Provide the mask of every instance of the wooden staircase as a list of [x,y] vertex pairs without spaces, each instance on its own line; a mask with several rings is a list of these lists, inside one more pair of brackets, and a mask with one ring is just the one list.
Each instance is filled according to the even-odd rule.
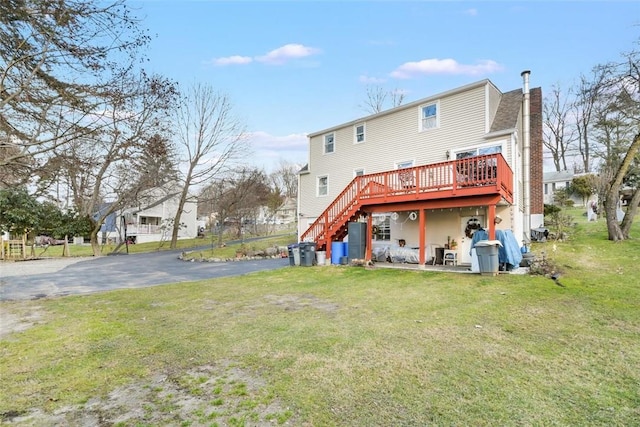
[[318,250],[325,248],[333,241],[340,241],[346,236],[348,223],[359,219],[368,206],[391,204],[413,203],[424,201],[426,209],[429,201],[465,197],[473,197],[498,194],[508,203],[513,203],[513,172],[501,154],[497,153],[438,163],[359,176],[354,178],[301,236],[300,241],[315,242]]

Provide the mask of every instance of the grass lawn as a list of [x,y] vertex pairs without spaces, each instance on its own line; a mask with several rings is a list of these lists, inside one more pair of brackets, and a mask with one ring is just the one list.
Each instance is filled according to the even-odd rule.
[[561,271],[560,285],[543,276],[511,275],[490,276],[350,267],[288,267],[283,270],[201,282],[34,301],[1,303],[2,318],[21,322],[25,327],[0,337],[0,420],[18,425],[85,425],[99,419],[106,425],[239,425],[366,426],[482,425],[630,426],[640,424],[640,239],[618,243],[606,242],[605,221],[590,223],[578,215],[569,241],[534,244],[533,249]]

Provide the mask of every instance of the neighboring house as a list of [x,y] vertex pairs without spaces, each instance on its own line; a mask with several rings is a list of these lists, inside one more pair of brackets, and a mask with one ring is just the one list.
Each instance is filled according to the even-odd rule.
[[276,210],[274,217],[275,222],[279,224],[290,224],[296,222],[297,218],[297,200],[294,198],[286,197],[283,202],[281,206]]
[[260,224],[290,224],[296,222],[297,218],[297,201],[295,198],[285,197],[281,205],[277,208],[275,212],[271,212],[268,207],[264,206],[259,209],[256,221]]
[[[544,204],[554,204],[554,194],[556,190],[564,189],[570,186],[574,177],[580,177],[578,176],[589,175],[584,173],[575,174],[570,171],[554,171],[552,172],[545,172],[543,175],[543,196]],[[574,194],[569,195],[569,199],[573,201],[575,206],[585,207],[585,200],[581,197]],[[588,206],[593,201],[597,201],[597,195],[593,194],[586,200]]]
[[[543,175],[543,198],[544,204],[554,204],[554,194],[556,190],[568,188],[574,176],[573,172],[569,171],[555,171],[553,172],[545,172]],[[572,196],[572,200],[579,205],[582,205],[582,200],[578,200]]]
[[471,233],[478,227],[485,228],[494,239],[496,216],[502,217],[499,228],[511,230],[519,243],[530,240],[530,229],[543,225],[542,174],[542,93],[540,88],[529,90],[529,72],[522,72],[523,88],[502,93],[489,79],[480,81],[353,121],[309,134],[309,162],[299,173],[299,237],[301,241],[312,241],[330,257],[332,243],[348,239],[348,222],[367,222],[366,258],[371,259],[372,248],[381,243],[396,244],[401,240],[409,247],[417,248],[421,265],[436,254],[435,248],[455,239],[460,263],[470,263]]
[[[98,237],[99,241],[104,242],[108,240],[118,243],[122,242],[126,236],[130,242],[138,243],[166,241],[171,239],[173,219],[176,213],[180,195],[179,191],[166,189],[158,187],[148,190],[140,197],[137,206],[133,206],[113,214],[105,220]],[[178,239],[196,238],[198,231],[197,212],[197,202],[195,198],[191,198],[185,205],[179,222],[184,225],[179,230]]]

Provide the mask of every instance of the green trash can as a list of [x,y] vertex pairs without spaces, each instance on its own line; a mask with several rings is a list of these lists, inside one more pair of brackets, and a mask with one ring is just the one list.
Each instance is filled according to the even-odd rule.
[[478,260],[480,274],[488,276],[497,276],[499,271],[499,247],[502,246],[501,242],[497,240],[484,240],[476,242],[475,247]]

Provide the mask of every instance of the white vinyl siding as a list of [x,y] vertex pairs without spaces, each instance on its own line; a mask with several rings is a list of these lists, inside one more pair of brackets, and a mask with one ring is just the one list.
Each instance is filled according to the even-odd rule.
[[[387,114],[384,113],[366,117],[366,144],[342,144],[339,149],[340,155],[324,156],[324,136],[333,133],[336,141],[354,141],[355,127],[365,122],[363,119],[309,135],[309,173],[300,176],[300,205],[302,211],[310,216],[317,216],[325,209],[329,199],[333,200],[354,177],[354,162],[360,168],[365,169],[367,174],[391,170],[395,169],[398,163],[412,158],[414,166],[446,161],[446,152],[461,147],[472,147],[491,143],[495,144],[502,141],[485,139],[486,105],[486,92],[485,85],[478,84],[464,91],[456,92],[448,96],[440,96],[399,107]],[[421,107],[437,102],[439,126],[426,132],[421,132],[417,129]],[[328,197],[316,197],[317,191],[316,177],[331,174],[331,184],[328,190]],[[508,162],[510,158],[503,152],[504,157]],[[507,152],[511,147],[503,147]]]

